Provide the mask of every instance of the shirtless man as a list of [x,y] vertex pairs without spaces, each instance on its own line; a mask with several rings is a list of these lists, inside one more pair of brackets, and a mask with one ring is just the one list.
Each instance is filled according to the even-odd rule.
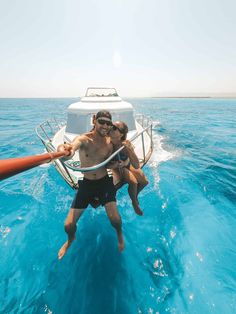
[[[105,207],[107,215],[112,225],[116,229],[118,240],[118,247],[121,252],[124,248],[124,242],[122,230],[122,224],[116,203],[116,190],[112,178],[108,176],[106,167],[102,167],[94,171],[84,173],[84,178],[79,184],[79,188],[73,201],[69,212],[65,222],[65,230],[68,236],[67,240],[58,252],[58,258],[61,259],[66,253],[71,244],[75,238],[76,228],[76,224],[93,197],[98,197],[101,204]],[[94,118],[94,128],[90,132],[76,137],[71,144],[62,144],[58,146],[58,151],[64,151],[71,158],[77,149],[79,152],[81,167],[88,167],[93,166],[102,162],[113,152],[113,147],[108,136],[107,135],[112,125],[111,114],[107,111],[99,111]]]

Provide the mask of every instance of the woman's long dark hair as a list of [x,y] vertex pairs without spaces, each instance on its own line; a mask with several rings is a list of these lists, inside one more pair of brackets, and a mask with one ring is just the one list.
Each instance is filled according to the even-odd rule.
[[122,140],[126,140],[128,131],[128,127],[126,123],[122,121],[118,121],[113,124],[116,126],[116,123],[119,124],[118,128],[119,130],[122,134],[121,140],[124,141]]

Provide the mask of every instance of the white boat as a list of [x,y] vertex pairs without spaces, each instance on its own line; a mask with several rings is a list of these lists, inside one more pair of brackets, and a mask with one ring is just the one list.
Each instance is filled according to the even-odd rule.
[[[111,113],[113,121],[123,121],[128,125],[129,131],[127,137],[134,145],[135,152],[139,159],[142,168],[147,163],[152,153],[153,148],[152,133],[152,123],[150,119],[140,114],[136,114],[132,105],[124,100],[119,96],[114,88],[96,88],[92,87],[87,89],[85,97],[81,98],[79,102],[73,103],[67,108],[67,122],[58,122],[55,118],[45,121],[36,127],[36,132],[48,152],[55,152],[59,144],[66,143],[70,143],[76,136],[90,131],[93,126],[92,122],[94,114],[101,110],[107,110]],[[74,189],[78,188],[78,180],[83,177],[83,173],[89,171],[97,169],[102,166],[106,165],[123,148],[120,148],[101,164],[86,168],[81,168],[78,151],[69,161],[57,160],[53,162],[58,171],[69,185]],[[117,187],[121,186],[120,181],[117,185]]]

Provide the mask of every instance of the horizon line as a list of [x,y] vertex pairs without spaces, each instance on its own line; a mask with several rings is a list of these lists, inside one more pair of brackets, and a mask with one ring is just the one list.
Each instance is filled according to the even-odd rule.
[[[185,96],[175,95],[173,96],[123,96],[120,98],[236,98],[236,95],[224,95],[200,96],[196,96],[198,95],[192,96],[187,95]],[[81,98],[85,96],[44,96],[38,96],[40,97],[35,96],[31,97],[32,96],[20,97],[1,97],[0,95],[0,99],[62,99]]]

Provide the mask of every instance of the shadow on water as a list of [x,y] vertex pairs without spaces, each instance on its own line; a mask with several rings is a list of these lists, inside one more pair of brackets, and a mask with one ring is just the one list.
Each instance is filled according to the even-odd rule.
[[123,254],[118,253],[117,240],[115,233],[109,223],[104,212],[94,215],[90,212],[85,214],[78,225],[77,238],[63,260],[52,262],[48,277],[48,284],[44,294],[37,302],[37,309],[45,310],[45,307],[54,313],[102,313],[106,314],[115,313],[132,313],[127,296],[131,293],[130,290],[132,286],[127,285],[130,279],[125,267],[125,260]]

